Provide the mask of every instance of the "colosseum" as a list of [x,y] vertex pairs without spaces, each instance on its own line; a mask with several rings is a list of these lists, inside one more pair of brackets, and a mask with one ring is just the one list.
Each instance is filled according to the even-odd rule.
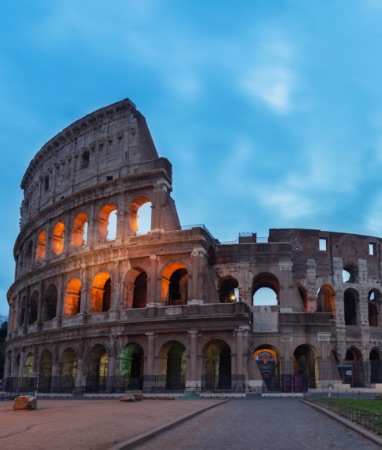
[[[255,233],[241,233],[235,243],[221,243],[203,226],[182,227],[172,197],[172,165],[167,159],[159,157],[144,117],[130,100],[126,99],[91,113],[69,126],[44,145],[29,164],[21,183],[24,195],[21,207],[20,231],[14,246],[16,266],[15,280],[8,292],[9,321],[3,390],[24,392],[29,391],[64,393],[114,393],[136,390],[147,392],[179,391],[214,392],[304,391],[308,389],[331,387],[370,387],[382,383],[381,351],[382,347],[381,240],[375,237],[308,229],[270,229],[267,239],[258,239]],[[149,206],[151,224],[146,234],[140,231],[140,210]]]

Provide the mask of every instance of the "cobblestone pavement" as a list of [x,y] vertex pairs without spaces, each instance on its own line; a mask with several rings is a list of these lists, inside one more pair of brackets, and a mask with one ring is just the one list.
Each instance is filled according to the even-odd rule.
[[249,400],[232,400],[203,413],[192,419],[137,447],[140,450],[178,450],[231,449],[240,450],[244,449],[271,450],[310,449],[319,450],[330,449],[363,450],[380,449],[379,446],[366,439],[306,404],[300,402],[296,399],[259,399]]

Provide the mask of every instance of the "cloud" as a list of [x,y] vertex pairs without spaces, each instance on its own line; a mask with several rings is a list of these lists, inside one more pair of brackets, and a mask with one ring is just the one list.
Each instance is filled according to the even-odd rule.
[[298,81],[296,72],[294,68],[294,63],[296,51],[294,47],[285,36],[277,34],[268,28],[263,28],[260,35],[252,38],[256,43],[249,54],[245,56],[246,61],[243,65],[245,68],[239,76],[238,85],[243,92],[255,101],[260,101],[275,112],[283,114],[288,112],[294,107],[292,97]]

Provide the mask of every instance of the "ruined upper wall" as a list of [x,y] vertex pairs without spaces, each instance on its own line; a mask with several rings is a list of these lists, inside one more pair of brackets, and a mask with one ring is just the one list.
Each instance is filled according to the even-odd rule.
[[[144,117],[130,100],[127,99],[98,110],[82,118],[66,128],[43,146],[31,162],[23,178],[21,186],[24,191],[24,199],[21,211],[21,226],[25,223],[39,211],[70,195],[95,186],[106,181],[150,171],[157,168],[158,155]],[[160,164],[166,168],[169,178],[171,178],[171,164]]]

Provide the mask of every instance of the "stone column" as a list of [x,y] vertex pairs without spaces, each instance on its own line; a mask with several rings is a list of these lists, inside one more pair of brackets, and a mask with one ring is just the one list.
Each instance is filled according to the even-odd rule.
[[237,387],[243,387],[244,383],[243,370],[243,330],[241,329],[237,329],[235,330],[236,336],[236,380],[233,380]]
[[160,303],[160,299],[157,298],[157,294],[158,290],[157,288],[158,280],[157,273],[158,261],[158,257],[155,255],[150,255],[150,268],[148,276],[147,297],[147,306],[153,306]]
[[197,375],[197,340],[198,330],[190,330],[188,332],[190,336],[190,350],[189,361],[188,378],[186,382],[186,390],[194,390],[198,387],[200,387],[200,381],[198,384]]
[[80,392],[82,392],[85,387],[86,383],[86,381],[84,371],[84,366],[85,344],[84,340],[81,340],[78,351],[77,358],[77,368],[75,384],[75,391]]
[[147,337],[147,352],[145,368],[144,372],[144,386],[146,389],[154,386],[154,344],[155,333],[151,332],[147,332],[149,333],[145,333]]

